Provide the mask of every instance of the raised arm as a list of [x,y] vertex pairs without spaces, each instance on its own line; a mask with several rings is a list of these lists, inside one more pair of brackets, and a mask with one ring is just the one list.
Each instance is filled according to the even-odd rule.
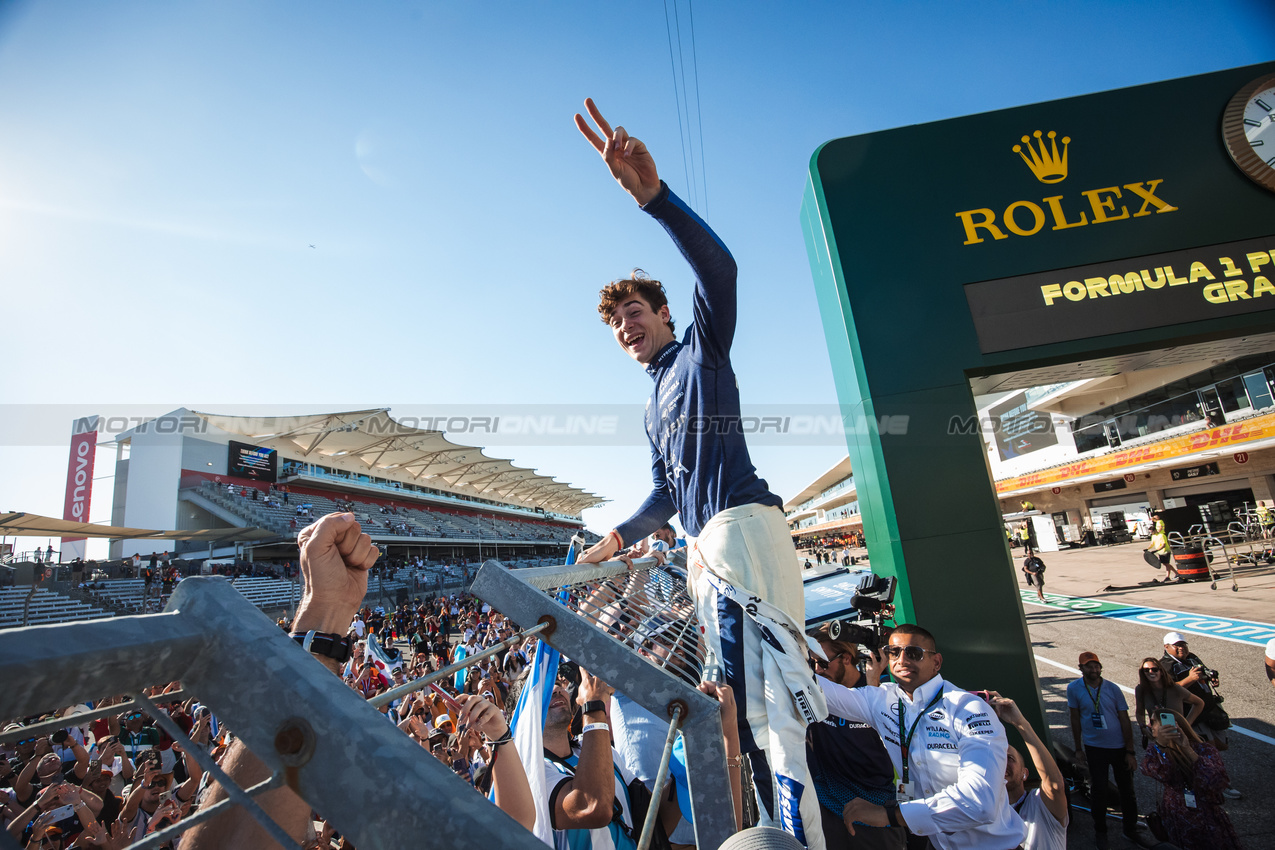
[[656,197],[662,187],[653,158],[643,143],[634,137],[630,137],[622,126],[612,128],[591,99],[586,98],[585,107],[599,131],[595,133],[585,118],[577,112],[574,117],[577,128],[602,157],[612,175],[623,189],[631,195],[639,205],[644,206]]
[[[298,537],[305,588],[293,625],[293,631],[311,631],[345,634],[367,590],[367,573],[379,554],[352,514],[328,514],[300,532]],[[263,830],[241,806],[193,827],[182,840],[182,850],[212,848],[268,846],[269,842]],[[274,820],[299,842],[305,834],[311,811],[311,806],[287,787],[264,793],[259,801]],[[226,773],[243,788],[268,778],[269,770],[236,737],[222,766]],[[210,795],[209,805],[227,796],[218,784]],[[340,664],[333,659],[319,659],[336,675],[340,675]]]
[[1018,730],[1041,780],[1040,792],[1047,809],[1064,827],[1068,821],[1068,802],[1066,796],[1064,779],[1056,762],[1032,726],[1027,722],[1012,699],[1002,697],[993,691],[990,695],[992,706],[1003,723]]
[[[583,733],[574,777],[563,783],[551,803],[552,824],[555,829],[594,829],[606,826],[612,818],[614,795],[613,763],[610,737],[604,723],[605,718],[585,717],[586,726],[596,722],[601,727]],[[614,690],[606,683],[582,669],[580,687],[577,701],[582,707],[587,701],[598,700],[607,703]]]
[[469,695],[460,695],[457,700],[462,704],[461,723],[483,733],[493,743],[492,764],[494,803],[528,830],[534,829],[537,814],[536,805],[520,758],[508,724],[502,712],[490,701]]
[[575,121],[579,130],[603,158],[615,179],[642,207],[664,227],[692,268],[697,282],[693,304],[694,324],[704,344],[700,356],[710,362],[724,360],[730,349],[735,328],[737,266],[729,251],[708,225],[700,218],[660,180],[652,157],[643,143],[627,134],[623,127],[612,129],[592,100],[586,99],[585,105],[599,132],[595,132],[582,115],[576,113]]

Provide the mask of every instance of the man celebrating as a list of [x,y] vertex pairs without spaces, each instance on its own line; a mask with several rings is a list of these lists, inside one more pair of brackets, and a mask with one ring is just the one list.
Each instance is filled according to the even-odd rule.
[[1101,850],[1108,848],[1106,815],[1107,809],[1108,765],[1113,773],[1120,794],[1124,834],[1137,844],[1137,806],[1132,776],[1137,767],[1131,725],[1126,701],[1120,689],[1105,682],[1102,677],[1102,665],[1094,652],[1083,652],[1079,657],[1079,667],[1083,676],[1067,685],[1067,694],[1076,761],[1088,767],[1097,847]]
[[870,725],[880,734],[899,780],[895,798],[881,805],[859,796],[849,801],[841,815],[852,836],[864,831],[857,824],[879,827],[904,825],[914,834],[927,837],[938,850],[964,850],[1019,847],[1028,833],[1022,820],[1009,805],[1005,780],[1008,744],[1003,726],[987,703],[945,681],[939,674],[943,660],[931,633],[913,624],[901,624],[895,628],[883,649],[897,684],[849,689],[820,677],[831,714]]
[[[801,635],[805,612],[800,569],[779,499],[756,474],[742,432],[738,389],[730,358],[736,318],[736,263],[721,241],[663,182],[645,145],[620,127],[612,128],[591,100],[584,103],[601,136],[577,113],[576,126],[603,158],[614,178],[670,235],[696,274],[691,325],[678,342],[663,285],[640,272],[604,287],[598,309],[622,349],[646,370],[656,384],[646,407],[645,426],[652,450],[653,490],[638,511],[585,553],[580,563],[600,563],[657,530],[676,513],[689,536],[697,537],[688,558],[688,583],[714,664],[719,664],[737,699],[742,750],[751,755],[762,825],[781,827],[811,847],[822,847],[818,802],[811,788],[805,757],[805,727],[827,715],[822,699],[805,663],[806,647]],[[786,684],[789,698],[765,699],[766,684]]]

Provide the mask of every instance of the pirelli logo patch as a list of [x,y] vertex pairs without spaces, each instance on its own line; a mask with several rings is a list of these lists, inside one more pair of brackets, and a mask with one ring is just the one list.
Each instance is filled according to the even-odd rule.
[[805,720],[807,725],[818,722],[814,712],[811,708],[804,689],[800,689],[794,695],[794,701],[801,715]]

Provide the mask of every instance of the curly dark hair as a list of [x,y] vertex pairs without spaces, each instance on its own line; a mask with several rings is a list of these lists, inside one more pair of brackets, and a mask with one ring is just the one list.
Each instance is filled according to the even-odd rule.
[[[642,269],[634,269],[629,278],[614,280],[599,291],[600,301],[597,308],[603,323],[610,325],[613,314],[616,308],[636,295],[646,302],[655,313],[667,305],[668,301],[663,285],[660,281],[651,279]],[[671,319],[667,322],[670,332],[675,332],[675,322]]]

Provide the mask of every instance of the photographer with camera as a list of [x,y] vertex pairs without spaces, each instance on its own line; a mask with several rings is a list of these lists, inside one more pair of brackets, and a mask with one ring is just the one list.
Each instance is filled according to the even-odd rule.
[[[1213,744],[1218,751],[1224,751],[1230,746],[1226,730],[1231,726],[1229,716],[1221,706],[1223,698],[1218,691],[1220,677],[1217,671],[1209,668],[1194,654],[1190,652],[1185,636],[1176,632],[1170,632],[1164,635],[1165,656],[1161,659],[1161,666],[1168,670],[1170,679],[1204,701],[1204,709],[1192,725],[1196,733],[1203,739]],[[1228,799],[1238,799],[1242,797],[1242,793],[1230,786],[1221,792]]]
[[[820,805],[825,840],[828,850],[869,849],[902,850],[907,844],[906,830],[895,826],[857,828],[852,837],[843,819],[844,811],[853,799],[865,799],[880,806],[894,798],[893,765],[879,735],[869,724],[831,714],[822,721],[807,727],[807,761]],[[879,682],[884,665],[875,631],[857,622],[838,620],[820,626],[812,636],[815,671],[843,688],[875,687]]]

